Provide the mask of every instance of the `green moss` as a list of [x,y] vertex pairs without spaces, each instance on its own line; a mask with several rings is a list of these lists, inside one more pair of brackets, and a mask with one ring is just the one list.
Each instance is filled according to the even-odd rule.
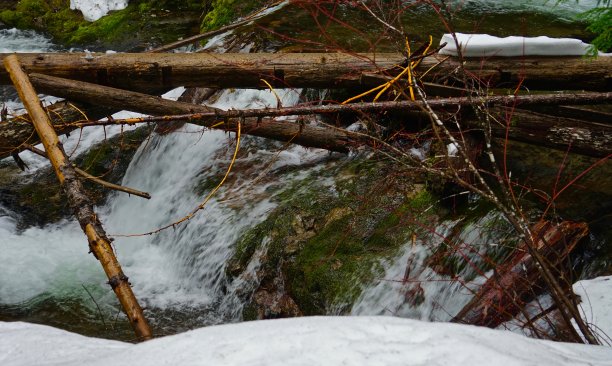
[[151,1],[139,0],[131,1],[125,9],[111,12],[106,16],[94,22],[89,22],[84,19],[80,11],[70,10],[70,0],[25,0],[17,3],[14,8],[1,10],[0,15],[0,21],[7,25],[23,29],[34,29],[51,35],[55,40],[68,46],[88,47],[93,49],[100,48],[133,49],[144,48],[149,44],[154,45],[174,41],[181,36],[196,32],[199,25],[199,16],[207,5],[208,1],[189,1],[185,2],[173,1]]
[[228,24],[232,21],[253,11],[262,5],[260,1],[221,0],[213,0],[211,5],[212,10],[207,13],[202,22],[201,29],[203,32],[216,29]]
[[[414,216],[421,216],[424,207],[430,207],[437,198],[431,194],[423,191],[423,185],[413,186],[410,177],[396,172],[388,165],[371,160],[356,160],[322,171],[321,175],[315,174],[293,185],[277,196],[279,207],[271,213],[267,220],[245,233],[238,243],[230,273],[235,276],[245,269],[254,252],[264,243],[268,246],[263,268],[264,278],[262,282],[269,283],[279,277],[284,279],[287,293],[298,305],[301,311],[307,315],[341,313],[349,309],[361,292],[363,285],[369,283],[382,272],[380,261],[395,255],[399,249],[418,228],[414,223]],[[322,174],[336,180],[333,189],[321,184],[325,180]],[[381,183],[380,176],[389,177]]]
[[132,5],[122,11],[112,13],[92,23],[81,23],[73,33],[66,41],[70,44],[84,44],[93,43],[98,40],[102,40],[106,43],[114,43],[127,35],[133,34],[138,31],[137,13],[137,6]]

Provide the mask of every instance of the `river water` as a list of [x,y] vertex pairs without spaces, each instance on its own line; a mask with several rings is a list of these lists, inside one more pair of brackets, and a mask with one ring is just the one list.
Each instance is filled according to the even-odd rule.
[[[190,222],[154,235],[125,237],[121,235],[145,233],[175,221],[192,211],[203,198],[201,186],[214,186],[225,173],[235,147],[236,135],[186,126],[174,133],[163,136],[154,134],[140,146],[125,174],[122,185],[149,192],[153,198],[145,200],[113,192],[106,205],[97,209],[106,229],[114,238],[118,257],[131,281],[136,295],[142,302],[157,334],[168,334],[203,325],[241,320],[241,303],[234,292],[241,284],[231,282],[224,273],[238,237],[248,228],[262,222],[277,204],[274,198],[284,187],[313,175],[338,158],[324,151],[279,144],[244,136],[233,179]],[[25,320],[45,323],[87,334],[124,339],[132,337],[97,261],[89,254],[85,238],[76,222],[69,220],[21,231],[17,229],[17,216],[0,206],[0,320]],[[406,306],[406,285],[392,280],[403,277],[408,262],[416,269],[422,267],[428,249],[453,226],[453,222],[440,223],[439,235],[421,239],[415,246],[409,242],[396,259],[384,262],[385,279],[368,285],[352,310],[352,314],[388,314],[432,320],[447,320],[470,298],[460,286],[427,269],[420,273],[426,300],[417,306]],[[522,1],[464,1],[464,7],[474,16],[494,9],[496,17],[534,9],[548,14],[552,34],[560,32],[561,24],[571,24],[563,35],[570,35],[583,27],[558,18],[565,18],[595,2],[582,1],[580,6],[563,6],[555,9],[558,17],[551,17],[549,3],[539,2],[535,5],[516,5]],[[36,33],[13,30],[0,30],[0,52],[31,52],[59,50],[50,40]],[[221,108],[259,108],[277,105],[276,97],[268,91],[242,90],[227,90],[219,93],[213,106]],[[82,151],[107,137],[120,132],[119,128],[87,130],[84,135],[65,138],[66,149]],[[499,237],[483,235],[477,228],[486,226],[486,221],[457,233],[459,240],[487,245],[497,241]],[[261,21],[268,24],[274,20],[278,30],[286,30],[286,35],[300,30],[288,30],[290,20],[287,16],[304,9],[294,8],[273,15]],[[34,171],[45,166],[46,161],[25,153],[21,153],[32,169],[21,174],[24,180],[32,179]],[[285,107],[300,101],[301,90],[277,90]],[[9,89],[3,89],[1,96],[13,111],[21,107]],[[250,263],[250,269],[254,271],[259,263]],[[221,43],[208,46],[224,48]]]

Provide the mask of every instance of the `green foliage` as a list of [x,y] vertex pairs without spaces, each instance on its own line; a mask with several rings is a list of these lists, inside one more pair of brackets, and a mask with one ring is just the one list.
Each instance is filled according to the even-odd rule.
[[581,15],[582,18],[587,20],[589,24],[587,29],[598,36],[591,42],[598,50],[609,52],[612,48],[612,9],[609,2],[606,7],[599,7],[591,10]]
[[[586,29],[596,34],[597,36],[592,42],[595,52],[598,50],[608,52],[612,50],[612,0],[597,0],[597,7],[596,7],[580,15],[579,18],[584,19],[589,25]],[[572,0],[558,0],[557,3],[565,3]]]
[[201,29],[203,32],[216,29],[228,24],[239,17],[246,15],[262,5],[262,1],[251,1],[229,0],[213,0],[211,5],[212,9],[207,13],[202,22]]

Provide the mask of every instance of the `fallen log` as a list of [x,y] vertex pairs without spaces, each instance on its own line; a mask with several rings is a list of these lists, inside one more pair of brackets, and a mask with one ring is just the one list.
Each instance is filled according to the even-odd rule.
[[[190,87],[231,88],[266,88],[263,78],[276,87],[349,88],[368,84],[362,80],[362,73],[390,71],[405,61],[405,57],[398,53],[362,54],[318,53],[238,54],[234,53],[216,54],[199,53],[191,54],[100,54],[88,55],[80,53],[19,54],[27,73],[40,73],[132,90],[150,92],[181,86]],[[463,65],[470,75],[488,83],[491,87],[502,85],[514,87],[520,83],[525,86],[545,90],[564,89],[609,90],[612,82],[612,57],[588,59],[579,57],[531,58],[525,57],[481,60],[467,59]],[[443,59],[437,55],[424,58],[416,70],[422,72],[443,61],[428,75],[427,80],[437,80],[457,75],[461,69],[459,61],[453,58]],[[5,70],[0,70],[0,84],[9,84],[9,79]],[[8,54],[0,54],[1,60]]]
[[[497,266],[493,275],[477,291],[473,298],[451,321],[453,322],[484,326],[494,328],[518,315],[523,309],[526,303],[544,291],[545,287],[541,284],[539,271],[533,258],[528,252],[526,244],[522,243],[515,251],[511,258]],[[586,223],[563,222],[559,224],[544,221],[537,224],[532,228],[536,241],[536,247],[539,254],[551,264],[552,268],[558,269],[560,274],[564,272],[558,268],[581,239],[588,234],[588,227]]]
[[[236,125],[230,118],[244,118],[243,129],[245,133],[282,141],[288,141],[308,147],[323,148],[339,152],[347,152],[350,147],[366,144],[370,142],[365,136],[346,131],[270,120],[261,120],[266,116],[281,116],[320,113],[335,113],[346,112],[420,109],[420,102],[405,101],[401,102],[357,103],[346,105],[301,106],[277,109],[239,110],[222,111],[199,105],[171,101],[153,96],[86,83],[36,74],[32,74],[30,78],[39,91],[78,101],[95,101],[111,110],[124,109],[155,115],[179,115],[174,117],[144,118],[140,122],[167,122],[179,120],[207,127],[212,126],[211,122],[223,118],[227,123],[216,127],[228,130],[234,130]],[[603,102],[612,99],[612,93],[581,93],[571,94],[520,96],[496,96],[487,98],[488,105],[505,104],[520,105],[574,103],[582,104]],[[549,146],[565,150],[571,142],[573,151],[594,156],[604,156],[610,153],[611,145],[601,142],[610,136],[610,127],[596,125],[591,127],[597,128],[591,135],[593,139],[576,139],[569,136],[556,140],[552,137]],[[0,124],[0,146],[15,147],[28,140],[30,144],[34,144],[31,125],[25,122],[17,124]],[[533,131],[540,129],[526,115],[521,123],[511,129],[509,137],[520,139],[539,144],[546,143],[541,134],[536,137],[531,136]],[[430,106],[438,108],[460,105],[468,105],[475,100],[468,98],[448,98],[429,100]],[[546,129],[567,130],[575,127],[584,129],[590,127],[579,121],[570,121],[558,127],[553,124],[559,120],[542,119],[542,132]],[[63,133],[84,125],[64,124],[59,128]],[[499,126],[493,129],[496,136],[505,136],[505,129]],[[0,150],[0,157],[8,156],[12,149]],[[89,124],[105,124],[118,122],[94,122]],[[82,116],[78,115],[75,120],[82,120]]]
[[[270,54],[257,53],[247,54],[226,53],[222,54],[199,53],[185,54],[150,53],[146,54],[103,54],[91,56],[80,54],[40,53],[42,54],[18,54],[27,73],[43,73],[48,75],[78,80],[130,90],[152,92],[181,86],[190,87],[231,88],[268,88],[262,79],[277,87],[308,87],[321,88],[358,86],[361,72],[392,68],[404,61],[404,56],[400,54],[350,54],[332,53],[292,54],[288,53]],[[5,70],[0,70],[0,84],[8,84],[9,80]],[[7,54],[0,54],[0,59],[4,58]]]
[[[491,123],[493,137],[505,137],[507,132],[508,138],[514,140],[574,153],[599,158],[603,158],[612,154],[612,124],[608,124],[584,121],[576,119],[555,116],[519,109],[505,111],[501,108],[494,108],[491,112],[501,117],[502,124]],[[509,117],[511,123],[507,126],[503,124],[505,115]]]
[[90,250],[100,262],[108,278],[110,285],[120,302],[139,340],[147,340],[153,337],[146,319],[128,281],[128,277],[124,274],[108,238],[94,210],[91,202],[79,180],[75,171],[67,156],[35,91],[26,74],[22,69],[17,56],[13,55],[5,58],[3,62],[24,105],[32,118],[32,122],[45,148],[48,158],[51,162],[61,186],[67,197],[69,204],[83,231],[88,238]]
[[[612,88],[612,57],[526,57],[472,58],[465,58],[462,63],[457,57],[447,58],[442,64],[434,69],[427,79],[439,82],[452,78],[463,80],[462,70],[466,70],[469,78],[476,79],[490,88],[507,88],[514,89],[519,85],[534,90],[580,90],[607,91]],[[427,70],[443,59],[440,55],[423,60],[420,69]]]
[[[237,119],[242,119],[242,133],[285,142],[291,142],[305,147],[320,148],[338,152],[348,152],[350,147],[361,145],[369,141],[365,136],[344,130],[320,127],[299,123],[294,123],[269,119],[239,117],[232,120],[221,115],[223,111],[205,106],[168,100],[159,97],[93,84],[36,74],[32,74],[30,78],[39,91],[74,100],[87,101],[95,100],[100,104],[113,108],[126,109],[136,112],[158,115],[185,114],[196,113],[207,116],[197,119],[185,120],[190,123],[205,127],[234,131],[237,126]],[[157,122],[169,122],[170,118],[162,118]],[[72,127],[81,127],[77,124]]]
[[[344,105],[326,105],[222,111],[202,106],[165,100],[161,98],[85,83],[36,74],[31,74],[32,81],[39,90],[57,96],[80,101],[97,100],[100,104],[161,116],[103,122],[85,122],[77,126],[131,123],[166,123],[180,121],[210,127],[211,121],[222,119],[226,120],[240,118],[247,119],[296,115],[372,112],[399,110],[419,110],[422,106],[422,102],[414,101],[364,103],[356,103]],[[563,150],[570,148],[572,152],[597,157],[603,157],[612,153],[612,126],[603,125],[543,115],[537,113],[515,110],[508,133],[509,138]],[[481,99],[463,97],[458,98],[433,99],[428,102],[432,108],[441,108],[472,104],[476,101],[492,106],[499,105],[523,106],[530,105],[571,104],[585,104],[612,101],[612,93],[587,93],[569,94],[558,94],[494,96]],[[299,136],[293,138],[293,142],[308,147],[319,147],[344,153],[350,145],[355,146],[367,142],[362,136],[325,128],[327,138],[318,143],[318,139],[323,138],[319,129],[311,126],[302,126]],[[253,121],[245,121],[245,133],[285,141],[298,132],[295,125],[265,120],[267,122],[256,124],[258,129],[252,129]],[[492,124],[493,136],[506,137],[506,125]],[[219,127],[232,129],[236,126],[227,124]],[[290,134],[280,132],[284,128],[290,129]],[[468,126],[472,127],[476,125],[468,121]]]

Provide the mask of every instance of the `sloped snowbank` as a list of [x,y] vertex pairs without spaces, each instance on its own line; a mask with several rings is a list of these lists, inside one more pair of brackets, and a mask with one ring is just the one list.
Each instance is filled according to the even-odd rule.
[[[527,37],[513,36],[502,38],[493,36],[486,34],[471,34],[455,33],[464,57],[495,57],[540,56],[582,56],[588,53],[591,46],[577,39],[565,38],[552,38],[544,36],[536,37]],[[439,44],[448,43],[439,53],[445,55],[457,56],[457,46],[453,37],[449,34],[444,34]],[[611,55],[601,53],[600,56]]]
[[128,0],[103,0],[99,1],[85,0],[70,0],[70,8],[80,10],[83,14],[84,18],[89,21],[95,21],[106,15],[110,11],[117,10],[121,10],[127,7],[128,3]]
[[596,326],[596,333],[602,338],[611,341],[612,333],[612,275],[605,277],[600,277],[589,280],[579,281],[573,285],[573,290],[581,299],[581,308],[583,313],[583,317],[588,324],[592,324]]
[[561,343],[531,339],[512,333],[471,326],[443,323],[430,323],[390,317],[307,317],[290,319],[260,321],[208,327],[135,345],[113,341],[89,338],[45,326],[22,323],[0,323],[0,364],[7,366],[44,365],[101,365],[150,365],[251,365],[281,366],[300,365],[403,365],[456,365],[477,366],[506,365],[571,366],[588,365],[597,366],[610,365],[612,348]]

